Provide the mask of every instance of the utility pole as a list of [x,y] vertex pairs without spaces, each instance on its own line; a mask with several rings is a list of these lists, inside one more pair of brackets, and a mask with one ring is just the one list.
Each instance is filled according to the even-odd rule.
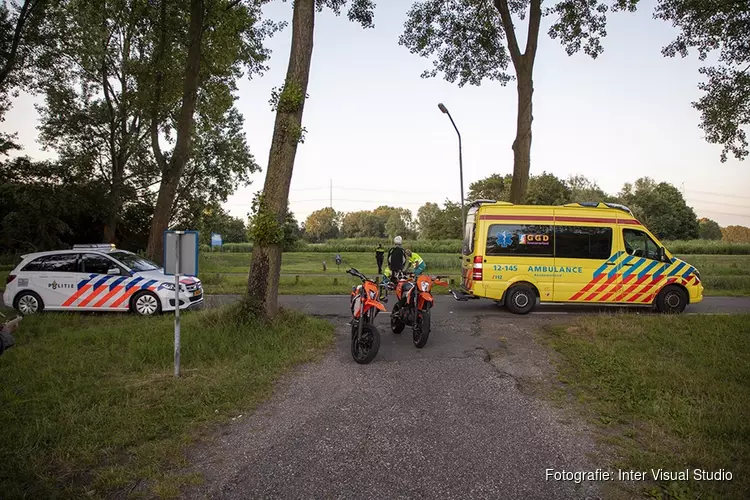
[[330,179],[330,208],[332,208],[332,179]]

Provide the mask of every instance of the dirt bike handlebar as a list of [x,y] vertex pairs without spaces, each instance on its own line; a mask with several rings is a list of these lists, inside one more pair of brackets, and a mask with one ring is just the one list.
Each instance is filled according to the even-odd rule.
[[359,278],[363,281],[367,281],[367,277],[365,276],[357,270],[353,268],[349,268],[346,272],[351,275]]

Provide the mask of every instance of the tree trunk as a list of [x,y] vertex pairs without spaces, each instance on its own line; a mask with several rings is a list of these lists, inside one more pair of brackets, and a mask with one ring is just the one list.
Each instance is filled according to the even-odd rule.
[[[263,193],[264,197],[264,210],[274,214],[279,225],[284,225],[287,208],[289,191],[297,148],[300,138],[302,117],[309,76],[313,47],[315,0],[296,0],[293,7],[292,40],[289,62],[284,89],[278,106]],[[258,308],[262,310],[267,318],[272,318],[276,315],[282,251],[280,243],[269,244],[261,242],[254,245],[248,281],[248,295]],[[291,104],[286,102],[285,91],[290,96],[299,96]]]
[[510,193],[510,202],[516,204],[522,203],[526,192],[530,171],[530,156],[532,137],[532,105],[533,83],[531,71],[521,66],[517,71],[517,86],[518,100],[516,137],[512,147],[514,154],[514,167]]
[[146,257],[158,263],[162,262],[163,242],[163,233],[168,227],[175,196],[183,170],[189,158],[194,122],[194,116],[197,100],[197,93],[199,84],[201,49],[204,16],[205,12],[203,0],[191,0],[190,23],[188,34],[188,52],[183,81],[183,97],[177,123],[176,144],[169,162],[164,164],[163,155],[158,144],[158,134],[152,134],[152,147],[159,163],[163,165],[161,183],[150,230]]
[[512,19],[507,0],[494,0],[494,4],[500,15],[512,62],[516,71],[518,99],[517,126],[517,132],[512,148],[514,152],[514,168],[510,196],[510,203],[520,204],[525,196],[530,172],[531,129],[532,119],[533,69],[538,43],[538,38],[542,14],[541,7],[541,0],[530,0],[529,27],[525,52],[521,54],[515,32]]
[[[109,202],[108,215],[105,224],[103,239],[103,243],[115,243],[116,230],[122,206],[123,174],[117,163],[113,169],[113,176]],[[112,161],[118,161],[116,158]]]

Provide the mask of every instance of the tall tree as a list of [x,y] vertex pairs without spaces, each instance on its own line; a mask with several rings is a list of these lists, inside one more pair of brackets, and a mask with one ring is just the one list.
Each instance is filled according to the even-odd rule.
[[715,240],[721,240],[723,236],[721,228],[717,222],[711,219],[706,218],[702,218],[698,220],[699,224],[699,235],[700,239]]
[[687,56],[691,48],[697,49],[701,61],[705,60],[708,54],[718,50],[718,65],[700,68],[699,72],[708,79],[698,86],[705,93],[700,99],[692,104],[701,114],[701,127],[705,132],[707,142],[722,145],[721,161],[725,162],[730,152],[740,161],[748,156],[748,143],[745,128],[750,124],[750,3],[746,0],[660,0],[654,17],[670,22],[681,31],[675,40],[662,49],[664,56],[673,57],[679,54],[683,57]]
[[595,181],[590,180],[582,175],[571,175],[566,181],[566,185],[570,188],[571,194],[570,198],[573,202],[596,201],[606,201],[609,197],[598,185]]
[[571,202],[571,190],[565,183],[554,175],[544,172],[541,175],[531,176],[527,193],[524,197],[524,203],[528,204],[543,205],[560,205]]
[[[182,4],[161,0],[154,0],[148,3],[157,14],[153,21],[153,52],[149,65],[149,126],[152,150],[160,172],[160,186],[151,226],[147,254],[152,260],[161,261],[163,231],[169,226],[183,174],[195,152],[196,111],[200,121],[215,125],[231,118],[229,114],[235,99],[236,82],[246,69],[248,75],[261,72],[269,53],[262,45],[265,38],[277,30],[279,26],[269,22],[258,22],[262,18],[260,8],[269,0],[190,0],[188,11],[184,14],[189,20],[183,43],[179,30],[176,34],[173,25],[180,12],[172,12]],[[174,139],[172,150],[167,152],[162,146],[161,135]]]
[[305,224],[306,232],[313,240],[318,241],[335,238],[339,235],[339,228],[341,215],[332,208],[328,207],[314,211],[310,214],[306,220]]
[[469,200],[488,199],[492,199],[498,201],[507,201],[509,198],[510,188],[512,180],[512,175],[508,174],[503,176],[499,174],[493,174],[488,177],[471,183],[469,187]]
[[646,177],[638,179],[634,184],[625,184],[618,199],[633,211],[634,215],[659,238],[665,240],[672,240],[695,239],[699,237],[699,225],[697,217],[693,209],[687,205],[680,191],[673,185],[663,182],[657,184],[654,180]]
[[[289,191],[298,144],[303,140],[305,130],[302,126],[302,117],[306,98],[313,47],[315,11],[327,6],[338,14],[347,0],[295,0],[293,5],[292,38],[288,68],[284,84],[271,98],[276,112],[276,117],[263,192],[256,207],[254,220],[267,229],[254,231],[256,235],[248,281],[248,295],[258,310],[268,318],[274,317],[277,311],[278,287],[280,277],[282,228],[286,214]],[[357,21],[365,28],[372,27],[374,3],[370,0],[353,0],[348,13],[348,19]]]
[[[29,70],[33,64],[35,49],[50,38],[43,36],[42,22],[45,16],[46,7],[50,0],[24,0],[20,2],[3,1],[0,5],[0,122],[4,121],[5,114],[11,106],[11,99],[13,92],[24,86],[28,86],[31,82],[31,74]],[[16,134],[2,132],[0,136],[0,154],[6,154],[11,150],[21,148],[15,142]]]
[[146,12],[142,3],[123,0],[98,1],[70,0],[58,2],[50,11],[49,24],[55,41],[48,43],[46,55],[48,63],[38,73],[40,86],[45,94],[45,103],[39,108],[41,120],[41,143],[56,150],[61,157],[90,170],[90,174],[104,181],[109,202],[102,242],[114,243],[117,226],[126,199],[138,197],[138,184],[143,189],[154,181],[155,172],[145,140],[148,131],[142,110],[138,105],[138,74],[145,45],[140,26]]
[[[558,17],[547,32],[552,39],[560,39],[570,56],[582,49],[594,59],[603,51],[600,40],[606,35],[606,13],[610,8],[601,1],[562,0],[543,10],[541,0],[424,0],[415,3],[408,13],[405,30],[398,43],[423,57],[435,56],[434,69],[423,73],[422,77],[434,77],[441,71],[448,82],[456,82],[461,87],[467,83],[478,86],[485,78],[498,81],[503,86],[514,78],[506,72],[509,62],[514,66],[518,100],[516,126],[516,137],[512,145],[514,156],[514,169],[509,202],[521,203],[526,191],[530,173],[532,132],[533,73],[542,16],[554,14]],[[528,9],[528,38],[524,48],[518,39],[514,26],[514,15],[524,20]],[[613,0],[612,10],[634,10],[638,0]]]

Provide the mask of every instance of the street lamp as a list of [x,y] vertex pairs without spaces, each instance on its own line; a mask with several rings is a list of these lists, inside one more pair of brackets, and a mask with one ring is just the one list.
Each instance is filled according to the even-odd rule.
[[457,133],[459,142],[459,157],[460,177],[461,199],[461,204],[462,224],[465,224],[464,200],[463,183],[462,160],[462,151],[461,136],[459,131],[453,119],[445,105],[439,102],[438,106],[442,113],[447,114]]

